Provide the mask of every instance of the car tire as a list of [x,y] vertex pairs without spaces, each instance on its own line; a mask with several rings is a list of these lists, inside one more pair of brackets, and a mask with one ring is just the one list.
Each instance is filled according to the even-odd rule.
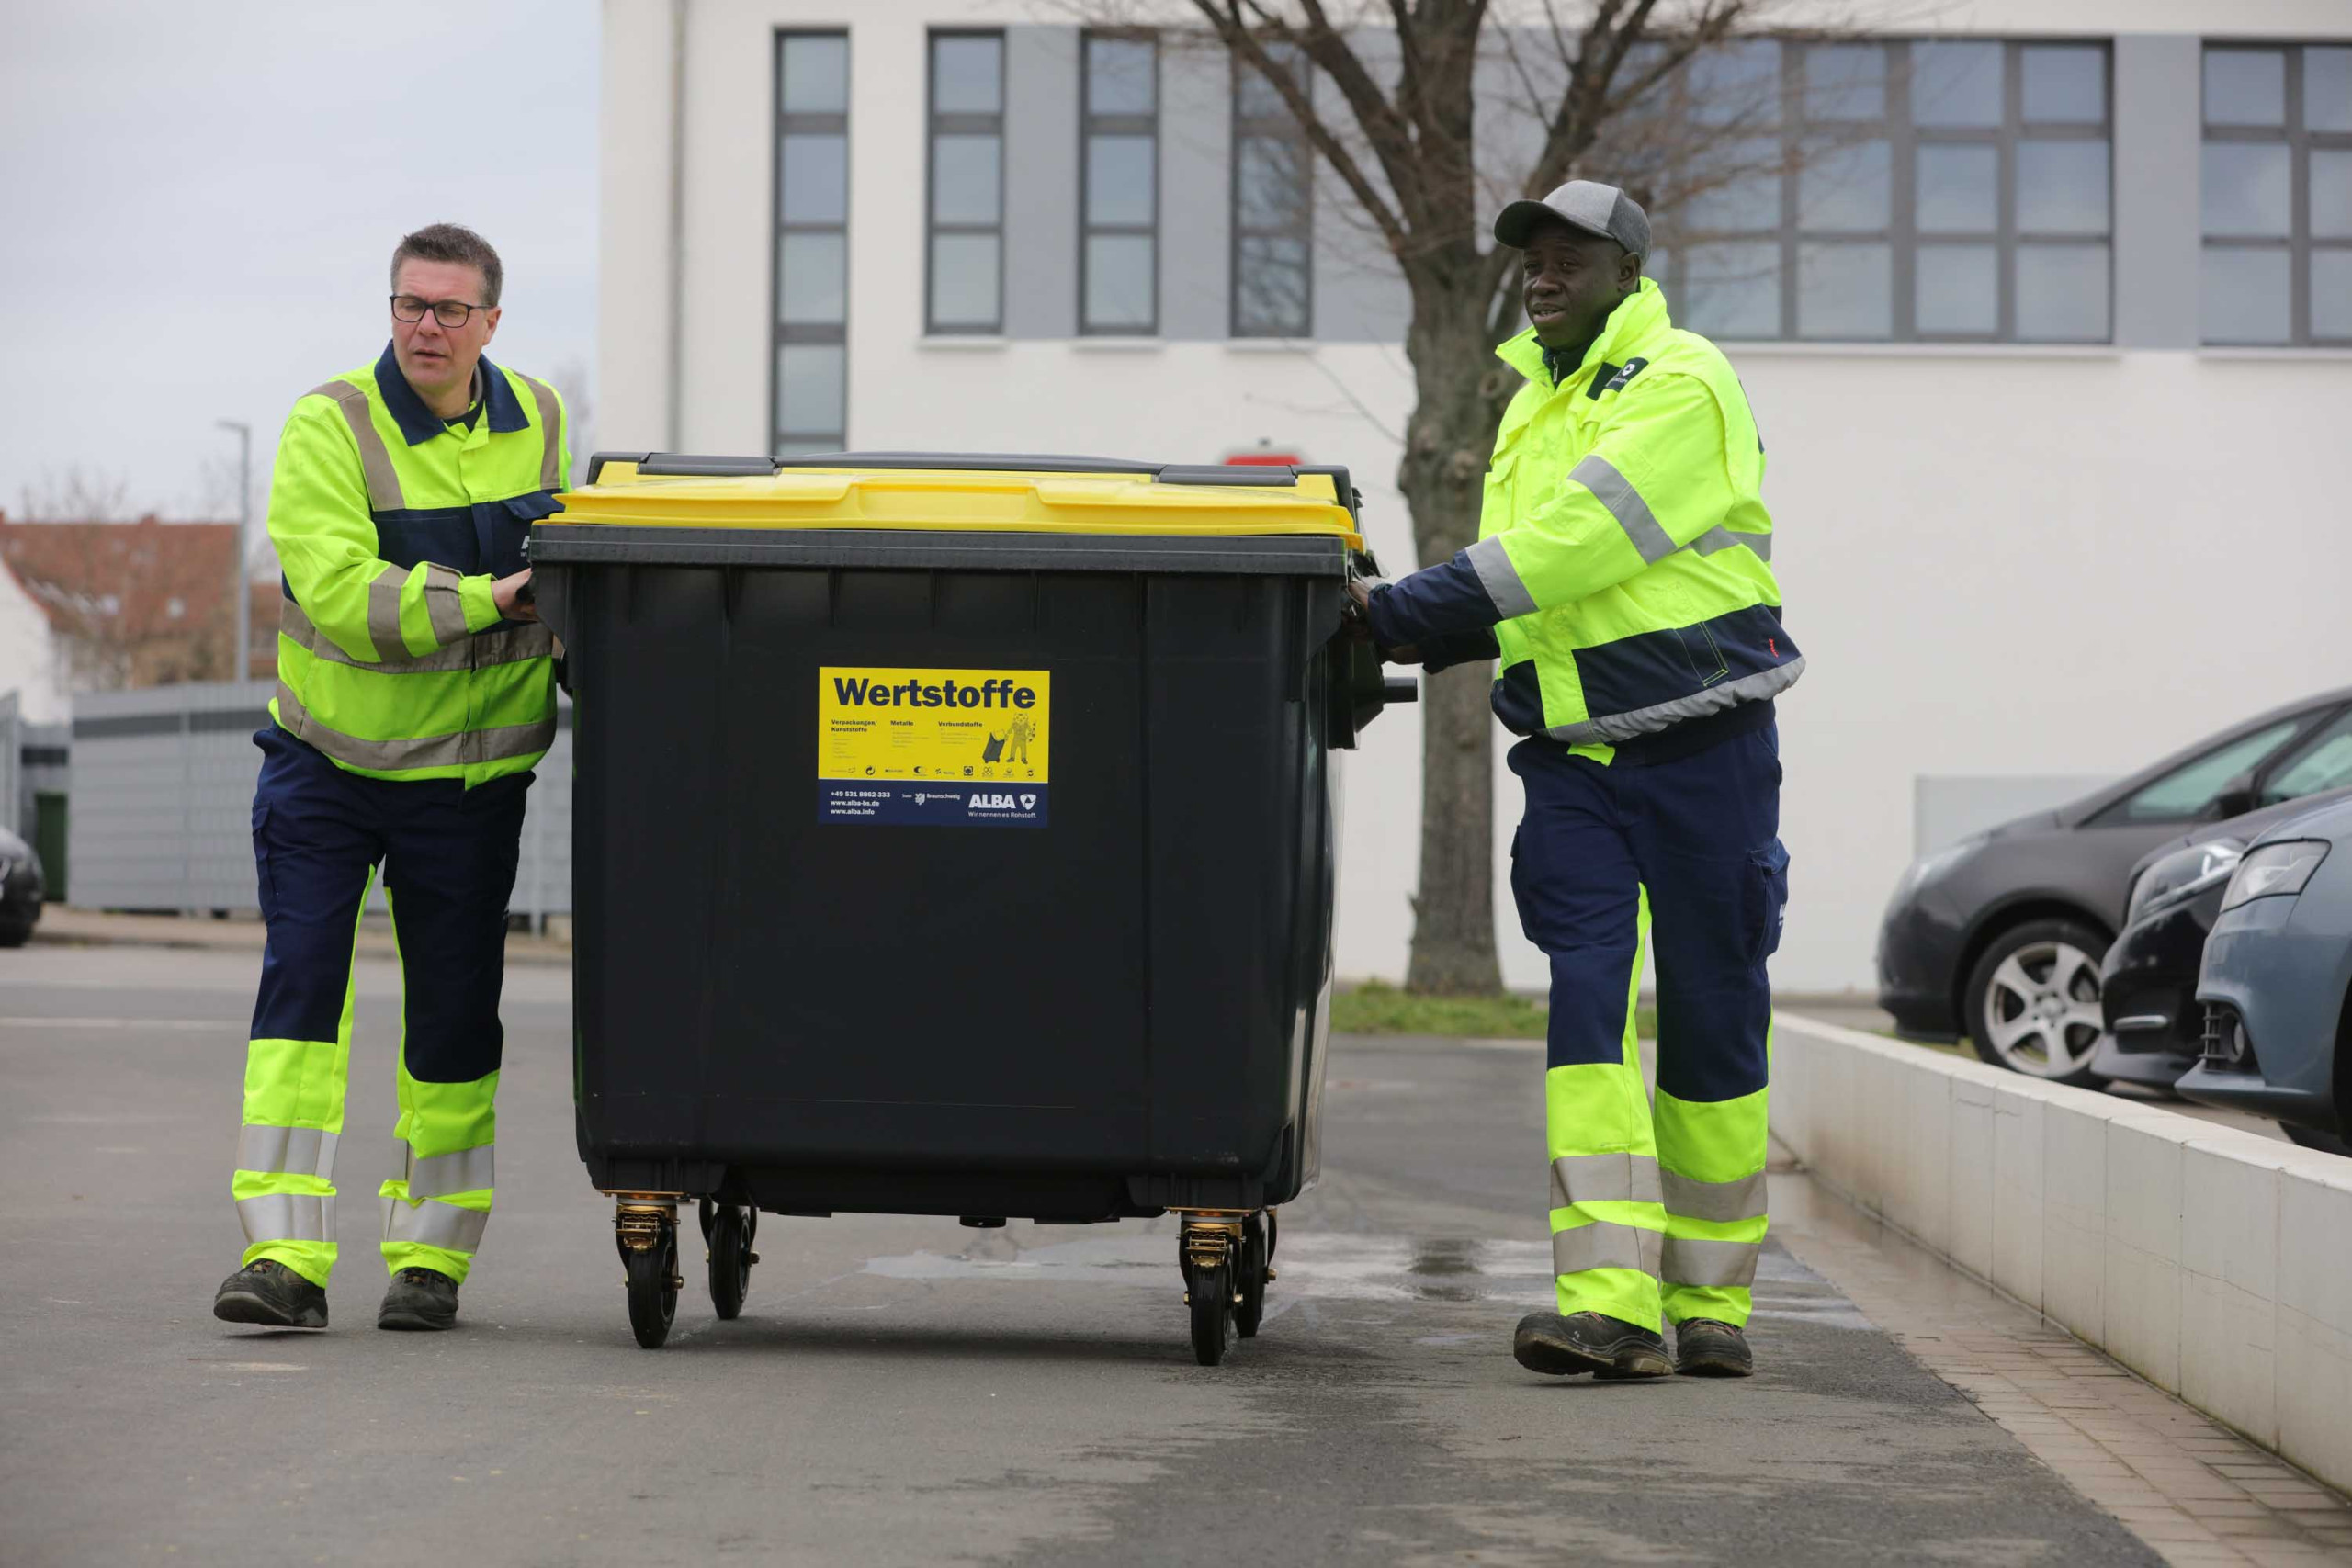
[[2290,1123],[2281,1123],[2281,1129],[2291,1142],[2304,1148],[2352,1157],[2352,1145],[2339,1134],[2300,1126]]
[[2095,1089],[2106,1081],[2087,1067],[2103,1026],[2099,997],[2099,966],[2109,940],[2083,922],[2060,918],[2030,921],[2001,931],[1986,947],[1965,980],[1962,1000],[1969,1038],[1979,1056],[1989,1064],[2053,1082]]
[[21,947],[27,943],[34,928],[29,922],[20,926],[0,926],[0,948],[11,948]]

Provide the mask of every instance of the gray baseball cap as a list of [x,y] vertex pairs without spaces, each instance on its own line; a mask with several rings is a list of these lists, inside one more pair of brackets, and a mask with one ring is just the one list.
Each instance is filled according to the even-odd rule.
[[1539,220],[1547,217],[1556,218],[1585,232],[1611,239],[1634,255],[1645,259],[1650,246],[1650,225],[1644,209],[1620,187],[1591,181],[1574,180],[1559,186],[1540,201],[1523,199],[1509,204],[1496,219],[1492,233],[1500,243],[1514,248],[1523,248]]

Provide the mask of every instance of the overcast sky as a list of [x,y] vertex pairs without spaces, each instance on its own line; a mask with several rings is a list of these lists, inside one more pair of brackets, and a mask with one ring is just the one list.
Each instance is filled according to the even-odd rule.
[[0,53],[0,508],[18,515],[25,491],[54,487],[74,468],[125,482],[132,506],[176,517],[234,505],[219,464],[234,460],[236,441],[216,420],[253,424],[257,492],[263,489],[277,433],[295,398],[335,373],[374,359],[386,343],[389,253],[404,231],[446,219],[479,229],[505,262],[504,317],[491,357],[541,376],[594,373],[598,7],[594,0],[41,0],[8,6]]

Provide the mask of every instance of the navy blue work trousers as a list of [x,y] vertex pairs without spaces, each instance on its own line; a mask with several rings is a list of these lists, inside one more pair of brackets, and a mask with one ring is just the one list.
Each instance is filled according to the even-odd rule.
[[1511,884],[1525,934],[1551,959],[1552,984],[1547,1066],[1617,1060],[1627,1021],[1628,982],[1641,948],[1638,918],[1645,892],[1658,990],[1658,1084],[1681,1099],[1713,1101],[1753,1092],[1765,1084],[1770,993],[1765,962],[1778,945],[1787,891],[1787,856],[1778,838],[1781,770],[1776,725],[1768,725],[1680,759],[1642,766],[1604,766],[1548,741],[1527,739],[1510,750],[1510,765],[1526,785],[1526,813],[1513,840]]
[[[1526,813],[1513,841],[1512,886],[1526,934],[1548,957],[1552,976],[1545,1091],[1554,1266],[1561,1313],[1600,1312],[1648,1329],[1701,1317],[1740,1325],[1752,1311],[1751,1285],[1768,1224],[1766,1106],[1771,1005],[1765,962],[1777,945],[1785,901],[1787,857],[1778,840],[1778,731],[1769,723],[1671,761],[1604,766],[1543,739],[1514,747],[1510,764],[1526,784]],[[1657,1095],[1645,1094],[1633,1015],[1645,937],[1653,942],[1658,991]]]
[[374,872],[380,867],[403,970],[404,1020],[402,1064],[409,1077],[424,1083],[468,1083],[498,1070],[503,1045],[499,1016],[507,909],[517,869],[528,773],[466,788],[457,780],[385,781],[346,773],[305,743],[271,725],[254,737],[264,756],[253,808],[253,832],[267,942],[252,1032],[255,1040],[348,1041],[345,1016],[357,919]]

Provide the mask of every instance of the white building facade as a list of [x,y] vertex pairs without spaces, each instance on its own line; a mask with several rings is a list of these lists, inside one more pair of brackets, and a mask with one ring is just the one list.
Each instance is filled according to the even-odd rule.
[[[1904,32],[1822,52],[1770,41],[1724,68],[1778,73],[1797,110],[1842,126],[1834,181],[1816,164],[1695,203],[1656,272],[1682,323],[1717,335],[1742,375],[1768,444],[1776,567],[1809,673],[1780,704],[1793,903],[1775,978],[1784,990],[1869,988],[1879,911],[1918,844],[1915,800],[2125,772],[2258,708],[2352,678],[2342,606],[2352,570],[2352,8],[2336,0],[1975,0],[1905,12]],[[1408,519],[1392,481],[1412,386],[1400,346],[1408,302],[1382,250],[1327,177],[1303,186],[1294,132],[1219,54],[1180,38],[1094,35],[1033,0],[607,0],[603,88],[599,429],[610,449],[732,453],[836,450],[1057,451],[1203,462],[1264,446],[1351,468],[1366,499],[1366,533],[1391,571],[1414,564]],[[1339,966],[1344,976],[1402,976],[1417,871],[1419,732],[1410,708],[1376,724],[1349,767]],[[1498,915],[1509,984],[1545,983],[1503,891]],[[1498,768],[1498,819],[1517,819],[1516,782]]]

